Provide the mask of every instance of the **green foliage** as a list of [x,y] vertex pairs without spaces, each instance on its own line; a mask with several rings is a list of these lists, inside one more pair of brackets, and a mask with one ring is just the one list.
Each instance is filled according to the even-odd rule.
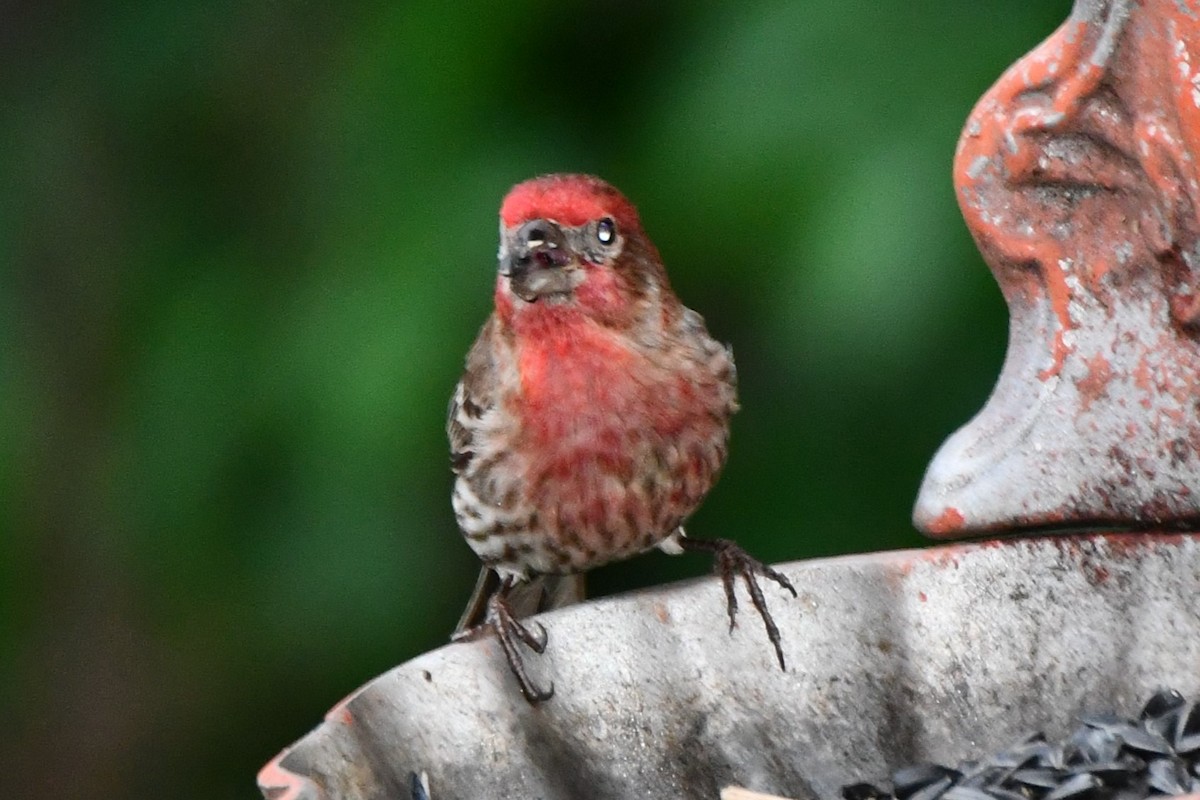
[[[1063,20],[1069,3],[841,0],[737,3],[357,3],[331,10],[298,1],[94,4],[61,21],[51,3],[16,13],[1,36],[0,231],[0,709],[8,710],[0,757],[27,797],[252,797],[254,770],[365,679],[444,641],[472,585],[476,562],[453,526],[443,425],[446,401],[491,297],[498,201],[511,184],[542,171],[596,171],[636,201],[680,293],[738,353],[743,400],[726,477],[689,527],[694,536],[731,535],[768,561],[922,544],[907,520],[922,470],[940,441],[981,406],[1001,365],[1007,323],[1003,305],[959,218],[948,176],[955,139],[972,104],[1002,70]],[[598,571],[592,585],[603,593],[706,572],[702,559],[651,556]]]

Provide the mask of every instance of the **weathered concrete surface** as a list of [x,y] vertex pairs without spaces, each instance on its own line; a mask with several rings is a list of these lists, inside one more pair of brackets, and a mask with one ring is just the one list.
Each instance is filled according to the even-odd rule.
[[1200,1],[1186,0],[1077,0],[1071,17],[1048,40],[1008,70],[978,104],[966,124],[955,159],[954,179],[962,212],[1010,307],[1009,351],[997,385],[984,410],[945,443],[929,467],[914,510],[915,525],[934,536],[949,536],[1041,526],[1200,527],[1200,216]]
[[1112,534],[990,542],[794,563],[780,567],[801,591],[799,602],[764,586],[782,633],[789,671],[778,670],[757,618],[744,610],[732,636],[724,624],[725,601],[718,580],[706,579],[579,605],[541,616],[551,638],[547,653],[528,660],[534,678],[556,684],[556,697],[536,707],[522,700],[497,644],[491,640],[452,645],[418,657],[371,682],[334,708],[324,723],[263,768],[258,781],[270,800],[408,799],[409,771],[427,771],[432,798],[714,798],[727,783],[797,798],[834,798],[843,783],[884,777],[895,766],[925,759],[946,763],[1001,747],[1036,728],[1062,736],[1080,710],[1114,708],[1132,713],[1154,688],[1166,683],[1191,696],[1200,691],[1200,535]]

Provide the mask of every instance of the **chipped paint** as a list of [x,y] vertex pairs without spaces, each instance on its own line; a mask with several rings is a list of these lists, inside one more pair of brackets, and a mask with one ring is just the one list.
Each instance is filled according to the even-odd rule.
[[285,751],[276,758],[262,767],[257,776],[257,784],[266,800],[314,800],[322,796],[313,781],[306,777],[298,775],[283,767],[281,762],[290,754],[290,749]]
[[1108,359],[1102,354],[1098,353],[1085,361],[1087,371],[1086,375],[1075,382],[1079,393],[1082,411],[1087,411],[1094,402],[1106,394],[1108,385],[1112,377],[1112,371]]
[[935,535],[942,535],[952,533],[961,529],[964,521],[964,515],[954,507],[948,507],[934,520],[928,524],[928,531]]

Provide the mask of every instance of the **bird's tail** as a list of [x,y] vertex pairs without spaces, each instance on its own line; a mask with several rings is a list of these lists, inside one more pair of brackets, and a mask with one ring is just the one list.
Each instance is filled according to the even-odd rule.
[[[541,575],[514,586],[509,590],[507,598],[509,607],[518,619],[571,604],[583,600],[585,596],[585,582],[583,574],[569,575]],[[455,629],[455,636],[484,623],[488,599],[500,589],[501,581],[496,572],[483,566],[470,600]]]

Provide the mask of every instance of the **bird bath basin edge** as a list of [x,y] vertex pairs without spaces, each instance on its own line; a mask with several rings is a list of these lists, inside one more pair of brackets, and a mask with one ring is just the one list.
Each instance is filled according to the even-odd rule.
[[552,700],[532,707],[522,698],[494,639],[454,644],[423,654],[369,682],[332,709],[321,724],[265,766],[258,782],[268,800],[370,800],[409,797],[409,774],[427,772],[431,798],[712,797],[727,783],[798,798],[834,798],[843,784],[883,777],[899,765],[925,760],[947,763],[999,746],[1033,730],[1061,732],[1084,710],[1131,710],[1148,692],[1166,683],[1189,695],[1200,692],[1200,534],[1095,533],[1055,537],[1017,538],[793,562],[779,566],[801,593],[794,600],[775,587],[763,587],[783,637],[788,669],[780,672],[756,614],[744,602],[733,634],[728,631],[719,580],[701,579],[596,600],[538,616],[551,635],[545,655],[528,657],[534,677],[556,685]]

